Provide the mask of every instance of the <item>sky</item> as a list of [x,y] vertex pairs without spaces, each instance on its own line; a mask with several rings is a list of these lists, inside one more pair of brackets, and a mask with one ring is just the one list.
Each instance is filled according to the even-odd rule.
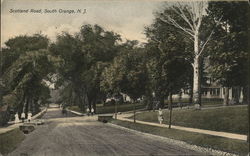
[[[67,1],[59,0],[1,0],[1,46],[4,46],[4,42],[13,37],[20,35],[30,35],[41,32],[42,34],[47,35],[52,42],[56,40],[56,35],[65,31],[73,34],[79,31],[80,26],[84,24],[97,24],[101,26],[106,30],[111,30],[121,35],[123,39],[138,40],[142,42],[146,42],[146,38],[143,33],[144,27],[150,25],[153,21],[154,17],[153,12],[159,9],[162,4],[160,0],[155,1],[151,0],[101,0],[103,1],[95,0],[69,0]],[[72,14],[66,13],[59,13],[60,10],[73,10],[76,12]],[[31,9],[42,10],[42,13],[35,13],[31,12]],[[58,11],[55,13],[45,13],[45,9]],[[17,11],[29,9],[27,13],[20,13]],[[14,13],[10,10],[18,10]],[[77,13],[77,10],[81,10],[81,13]],[[83,13],[85,9],[87,13]]]

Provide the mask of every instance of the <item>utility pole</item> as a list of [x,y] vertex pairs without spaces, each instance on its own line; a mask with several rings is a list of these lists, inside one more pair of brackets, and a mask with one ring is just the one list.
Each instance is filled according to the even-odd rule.
[[115,101],[115,119],[117,119],[117,101]]
[[169,102],[170,100],[169,107],[170,112],[169,115],[170,115],[169,118],[169,130],[171,128],[172,120],[172,94],[170,91],[169,98]]
[[133,102],[134,106],[134,123],[136,123],[136,113],[135,102]]

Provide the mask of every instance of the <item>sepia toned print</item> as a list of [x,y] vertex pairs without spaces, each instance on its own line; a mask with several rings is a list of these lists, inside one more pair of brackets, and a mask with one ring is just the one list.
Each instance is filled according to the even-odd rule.
[[248,51],[249,25],[249,15],[250,3],[246,1],[209,1],[201,0],[197,1],[131,0],[105,0],[101,1],[75,0],[1,0],[1,50],[0,61],[1,65],[0,78],[0,155],[19,156],[152,156],[193,155],[199,156],[208,155],[249,155],[249,55]]

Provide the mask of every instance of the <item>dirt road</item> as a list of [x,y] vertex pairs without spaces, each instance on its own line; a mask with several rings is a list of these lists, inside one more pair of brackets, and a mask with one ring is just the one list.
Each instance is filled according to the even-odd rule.
[[[141,156],[148,155],[152,156],[179,155],[201,155],[201,154],[191,150],[169,144],[165,142],[146,136],[121,129],[96,121],[96,117],[67,117],[63,116],[58,108],[54,108],[52,109],[48,109],[48,111],[43,118],[46,119],[46,123],[36,128],[36,130],[29,134],[19,147],[9,155],[14,156],[88,156]],[[67,114],[70,116],[75,116],[71,114]]]

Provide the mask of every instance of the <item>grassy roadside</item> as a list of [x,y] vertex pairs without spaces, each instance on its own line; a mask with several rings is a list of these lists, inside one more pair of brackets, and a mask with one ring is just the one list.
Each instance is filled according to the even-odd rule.
[[17,128],[15,129],[10,131],[2,134],[0,134],[0,153],[4,155],[5,155],[10,152],[12,151],[24,140],[25,136],[22,131],[21,131]]
[[[244,107],[225,107],[213,109],[207,109],[196,111],[198,110],[189,109],[177,110],[173,110],[172,120],[172,124],[175,125],[187,127],[197,128],[211,130],[228,132],[242,134],[248,134],[248,114],[247,107],[243,106]],[[158,123],[158,112],[144,112],[136,115],[136,119],[138,120]],[[169,111],[167,110],[165,111],[164,112],[164,123],[168,124],[169,120]]]
[[[113,113],[115,112],[115,107],[116,106],[112,105],[107,106],[97,105],[96,109],[97,114]],[[130,111],[134,109],[134,104],[118,104],[117,107],[117,112],[121,112]],[[81,109],[77,106],[70,106],[69,109],[75,111],[79,112],[84,113],[84,112],[80,110]],[[136,108],[136,109],[140,109],[145,108],[145,105],[138,103],[135,104]]]
[[112,119],[111,123],[139,131],[152,134],[169,138],[186,142],[190,144],[196,145],[208,148],[210,148],[227,152],[242,155],[246,155],[248,152],[248,146],[247,142],[246,142],[239,140],[230,139],[221,137],[214,136],[203,134],[196,133],[183,131],[174,129],[171,129],[153,126],[140,124],[141,123],[132,123],[127,121],[113,120]]

